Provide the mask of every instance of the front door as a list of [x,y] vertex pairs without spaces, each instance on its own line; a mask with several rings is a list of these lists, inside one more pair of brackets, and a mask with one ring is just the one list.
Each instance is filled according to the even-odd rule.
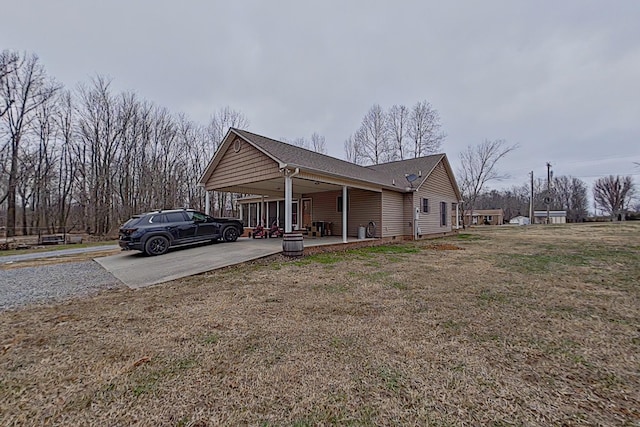
[[312,225],[312,199],[302,199],[302,229],[309,229]]

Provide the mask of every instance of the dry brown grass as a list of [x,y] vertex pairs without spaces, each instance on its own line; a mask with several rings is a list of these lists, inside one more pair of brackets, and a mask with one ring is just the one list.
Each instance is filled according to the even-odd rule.
[[5,425],[386,425],[635,425],[640,424],[640,229],[638,224],[484,229],[448,239],[324,254],[289,262],[278,257],[141,290],[117,290],[63,304],[1,313],[0,394],[0,422]]

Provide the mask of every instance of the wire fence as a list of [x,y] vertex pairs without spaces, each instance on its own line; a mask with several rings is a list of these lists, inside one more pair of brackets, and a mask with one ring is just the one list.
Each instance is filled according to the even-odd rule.
[[78,230],[68,229],[64,227],[52,228],[39,228],[31,227],[26,230],[20,228],[16,228],[14,233],[8,232],[7,228],[3,226],[0,229],[0,250],[17,249],[27,248],[35,246],[55,245],[64,244],[79,244],[88,241],[96,240],[94,236],[90,236],[86,233],[80,233]]

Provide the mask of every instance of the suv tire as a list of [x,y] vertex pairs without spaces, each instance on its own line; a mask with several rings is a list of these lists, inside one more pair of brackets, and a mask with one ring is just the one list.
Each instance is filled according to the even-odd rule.
[[169,241],[166,237],[159,235],[148,238],[145,244],[145,253],[150,256],[155,256],[165,254],[168,250],[170,245]]
[[233,242],[237,240],[239,236],[239,233],[237,229],[233,226],[227,226],[223,231],[223,239],[227,242]]

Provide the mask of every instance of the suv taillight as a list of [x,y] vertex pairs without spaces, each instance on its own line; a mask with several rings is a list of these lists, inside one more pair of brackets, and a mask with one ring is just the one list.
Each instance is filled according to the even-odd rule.
[[128,236],[135,232],[138,229],[136,228],[126,228],[128,229],[123,229],[121,230],[122,234]]

